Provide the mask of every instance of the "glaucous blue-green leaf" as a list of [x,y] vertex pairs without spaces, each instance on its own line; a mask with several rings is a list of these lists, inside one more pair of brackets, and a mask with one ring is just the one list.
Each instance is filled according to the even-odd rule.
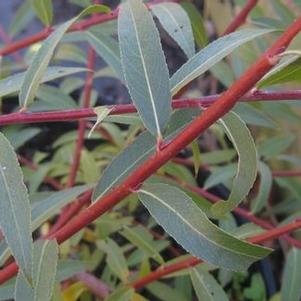
[[179,90],[190,82],[194,79],[202,74],[208,70],[218,62],[220,61],[234,50],[241,45],[258,37],[264,34],[272,32],[274,30],[262,29],[244,29],[246,30],[241,30],[220,38],[211,43],[206,47],[199,51],[184,64],[180,68],[170,79],[170,84],[172,95],[175,95]]
[[286,258],[287,258],[284,271],[281,290],[281,301],[299,301],[301,297],[301,288],[300,284],[301,278],[301,250],[296,248],[292,248],[288,253]]
[[284,58],[283,61],[276,66],[262,78],[262,79],[257,85],[258,88],[262,88],[275,85],[291,82],[301,82],[301,60],[300,55],[296,55],[286,58]]
[[33,101],[39,86],[53,54],[56,47],[64,35],[67,31],[80,17],[84,16],[93,12],[100,12],[107,13],[111,10],[107,6],[101,5],[95,5],[89,7],[84,10],[76,17],[66,22],[61,25],[44,41],[32,60],[31,64],[25,74],[24,79],[22,83],[19,95],[19,103],[22,108],[26,109]]
[[152,6],[151,9],[153,13],[158,19],[162,26],[165,30],[177,43],[184,52],[188,58],[192,57],[195,53],[195,46],[193,33],[191,25],[190,20],[186,12],[179,4],[167,2]]
[[255,181],[257,173],[257,151],[251,133],[245,124],[236,113],[230,112],[223,117],[220,121],[225,130],[227,135],[232,142],[238,154],[238,166],[236,175],[234,179],[230,195],[227,201],[222,200],[212,206],[212,212],[218,216],[222,216],[233,209],[247,196]]
[[161,44],[159,34],[154,22],[151,14],[141,0],[128,0],[121,5],[118,21],[118,31],[121,59],[126,85],[146,128],[154,135],[161,139],[171,113],[171,96],[169,86],[169,74]]
[[4,135],[0,133],[0,199],[0,227],[5,237],[7,243],[18,265],[25,276],[29,281],[32,277],[32,253],[33,245],[31,231],[31,217],[30,204],[26,187],[23,181],[23,175],[16,156],[12,147]]
[[[0,80],[0,97],[2,97],[19,91],[24,80],[25,74],[27,72],[22,72],[10,76]],[[43,77],[42,78],[41,83],[45,83],[66,76],[74,74],[80,72],[85,72],[88,70],[84,68],[66,67],[48,67]]]
[[94,125],[91,129],[88,135],[88,137],[89,139],[91,135],[96,128],[96,127],[100,125],[100,124],[109,114],[112,110],[113,109],[103,106],[99,106],[101,107],[96,107],[93,109],[94,111],[97,115],[97,119]]
[[195,40],[199,48],[201,48],[207,45],[208,43],[208,39],[202,16],[199,12],[195,5],[192,3],[186,2],[182,2],[181,5],[184,8],[190,19],[191,25],[192,27]]
[[177,188],[163,184],[146,184],[141,187],[138,192],[139,198],[158,223],[168,233],[184,248],[193,255],[212,264],[232,270],[246,270],[250,264],[266,256],[270,253],[270,249],[261,247],[239,240],[222,230],[212,223],[193,201],[189,196]]
[[[95,202],[112,189],[118,185],[134,170],[141,164],[147,160],[155,150],[156,146],[156,140],[149,132],[144,132],[131,144],[126,148],[117,156],[114,159],[111,163],[105,170],[102,176],[97,184],[93,193],[92,200]],[[177,132],[191,121],[199,114],[199,110],[190,109],[177,110],[172,116],[166,133],[165,139],[168,140],[172,138]]]
[[270,193],[272,185],[272,174],[270,168],[263,162],[259,162],[258,169],[260,177],[260,182],[258,192],[256,198],[252,201],[251,206],[252,212],[253,214],[259,212],[267,203]]
[[52,0],[32,0],[33,7],[35,12],[37,16],[45,26],[49,26],[51,24],[53,17],[53,11]]
[[149,256],[154,258],[158,263],[163,264],[164,264],[164,260],[163,259],[159,253],[151,244],[146,241],[139,231],[136,231],[136,229],[125,226],[123,230],[123,231],[119,233],[126,238],[128,240],[134,245],[142,250]]
[[117,41],[111,37],[94,31],[88,31],[85,33],[87,37],[87,40],[90,44],[95,50],[99,56],[101,56],[106,63],[110,66],[111,66],[114,71],[119,78],[124,82],[124,78],[120,59],[119,46]]
[[34,247],[33,275],[33,283],[31,287],[24,277],[22,273],[19,272],[16,283],[15,292],[15,301],[50,301],[52,296],[56,277],[57,264],[58,260],[58,245],[56,241],[52,240],[40,240],[35,242]]
[[200,267],[195,267],[190,270],[190,274],[193,285],[194,288],[199,301],[204,301],[202,300],[211,301],[217,301],[215,300],[224,301],[228,301],[229,299],[227,295],[221,286],[210,273]]
[[[92,187],[88,185],[84,185],[82,186],[74,187],[69,189],[53,193],[48,197],[40,201],[36,202],[31,205],[31,215],[32,221],[31,226],[31,230],[34,231],[46,221],[55,214],[59,212],[64,206],[70,203],[74,200],[81,194]],[[9,250],[4,240],[0,244],[0,265],[4,263],[8,258],[10,254]]]
[[14,289],[15,283],[13,282],[8,282],[10,283],[6,283],[0,286],[0,301],[4,301],[11,300],[14,298]]

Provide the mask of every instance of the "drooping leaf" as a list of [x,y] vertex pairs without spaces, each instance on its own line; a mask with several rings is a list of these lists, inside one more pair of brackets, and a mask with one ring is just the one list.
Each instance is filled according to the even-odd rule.
[[275,85],[282,84],[290,82],[301,82],[301,59],[299,55],[295,55],[285,59],[271,70],[271,71],[267,73],[257,85],[258,88],[262,88]]
[[212,212],[218,216],[222,216],[234,208],[247,196],[255,181],[257,173],[257,151],[253,139],[249,130],[243,121],[235,113],[231,112],[223,117],[220,121],[233,144],[238,154],[238,166],[236,175],[234,179],[230,195],[227,201],[222,200],[212,206]]
[[198,174],[201,163],[201,155],[199,145],[197,141],[198,140],[194,140],[191,144],[191,146],[193,157],[194,168],[195,176],[199,175]]
[[182,88],[190,82],[208,70],[213,66],[220,61],[234,50],[241,45],[258,37],[264,34],[272,32],[274,30],[260,29],[246,29],[235,32],[223,37],[216,40],[198,52],[183,65],[181,67],[170,79],[170,85],[173,96]]
[[102,57],[109,66],[111,66],[114,71],[119,78],[124,82],[124,78],[121,64],[120,57],[118,42],[109,36],[99,33],[92,31],[88,31],[85,33],[87,37],[87,40],[90,44],[95,50],[98,54],[98,55]]
[[[6,96],[19,91],[24,80],[25,74],[27,72],[22,72],[10,76],[4,79],[0,80],[0,97]],[[84,68],[66,67],[48,67],[43,77],[42,78],[41,83],[45,83],[62,77],[81,72],[85,72],[88,70]]]
[[[138,166],[144,162],[155,150],[156,140],[149,132],[144,132],[131,144],[113,160],[109,166],[105,169],[104,173],[97,184],[93,193],[92,200],[94,202],[98,200],[113,188],[119,184]],[[199,114],[199,110],[185,109],[186,110],[177,111],[172,115],[165,138],[167,140],[171,139],[177,132],[191,121]]]
[[52,23],[53,15],[53,11],[52,0],[32,0],[34,10],[37,16],[41,21],[44,25],[48,26]]
[[14,300],[17,301],[33,301],[34,299],[34,292],[32,288],[28,282],[24,277],[22,273],[23,272],[19,272],[17,276],[16,281],[14,295]]
[[207,45],[208,43],[208,39],[206,31],[204,24],[204,21],[201,15],[198,11],[196,7],[193,3],[186,2],[182,2],[181,5],[185,10],[189,16],[193,31],[195,40],[199,48],[201,48]]
[[227,301],[229,300],[225,292],[221,286],[210,273],[199,267],[196,267],[191,269],[190,274],[193,285],[197,296],[199,301],[203,301],[204,300],[209,301],[213,301],[217,300],[222,301]]
[[145,252],[148,256],[152,257],[161,264],[164,264],[164,260],[156,249],[144,239],[144,237],[136,230],[135,232],[135,228],[130,228],[126,226],[125,226],[123,231],[120,233],[133,244]]
[[295,301],[299,301],[301,297],[301,289],[300,285],[301,275],[301,250],[294,248],[292,248],[287,255],[287,259],[282,280],[281,295],[281,301],[287,301],[285,300]]
[[125,79],[129,92],[146,127],[151,133],[161,139],[171,113],[171,98],[169,86],[169,74],[161,44],[159,34],[151,15],[141,0],[129,0],[121,5],[118,21],[118,29],[121,58]]
[[63,291],[63,300],[66,301],[72,301],[77,300],[86,290],[87,292],[87,287],[81,282],[75,282]]
[[212,264],[233,270],[244,270],[255,261],[269,254],[270,250],[241,241],[228,234],[213,224],[192,200],[192,199],[179,189],[163,184],[145,184],[138,192],[139,198],[150,213],[161,226],[180,244],[193,255],[198,257]]
[[5,239],[14,257],[20,268],[29,281],[32,277],[32,253],[33,245],[31,231],[31,219],[30,204],[26,187],[23,182],[23,175],[16,156],[12,147],[4,135],[0,133],[0,150],[1,154],[0,159],[0,194],[1,198],[0,207],[0,226],[5,237]]
[[259,169],[260,179],[259,190],[257,195],[255,199],[251,202],[252,213],[256,213],[260,211],[267,203],[272,185],[272,174],[269,167],[264,163],[263,162],[259,162]]
[[61,25],[44,41],[39,49],[35,55],[30,66],[26,72],[20,91],[19,96],[19,103],[22,108],[26,109],[33,101],[38,88],[53,54],[56,47],[68,29],[80,18],[84,16],[93,12],[102,12],[106,13],[110,11],[109,7],[102,5],[96,5],[88,7],[84,10],[76,17],[66,22]]
[[107,107],[103,106],[102,107],[98,107],[94,108],[94,111],[97,115],[97,119],[94,125],[91,129],[88,135],[88,138],[92,137],[91,136],[91,135],[96,128],[109,114],[109,113],[113,110]]
[[188,58],[192,57],[195,53],[195,47],[193,33],[189,18],[186,12],[179,4],[167,2],[152,6],[151,9],[153,13],[158,19],[163,27],[170,36],[174,39],[184,52]]

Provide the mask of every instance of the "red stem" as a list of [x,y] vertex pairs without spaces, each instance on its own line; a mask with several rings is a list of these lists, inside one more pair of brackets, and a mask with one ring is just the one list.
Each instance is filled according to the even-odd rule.
[[[23,48],[25,48],[31,45],[41,41],[48,37],[54,30],[54,28],[50,27],[46,29],[30,36],[21,40],[12,43],[4,48],[0,49],[0,56],[4,56],[12,53]],[[82,31],[92,26],[116,19],[118,15],[118,8],[117,8],[108,14],[99,15],[99,16],[89,18],[82,21],[78,22],[71,27],[67,32]],[[171,0],[171,2],[181,2],[178,0]],[[151,2],[148,6],[152,6]],[[162,2],[161,0],[156,2]]]
[[[132,190],[153,174],[164,164],[190,143],[215,122],[230,110],[242,96],[246,94],[256,83],[266,73],[272,68],[276,61],[278,54],[284,50],[301,29],[301,17],[299,17],[276,41],[258,60],[255,64],[250,67],[218,100],[204,112],[194,119],[194,121],[189,125],[173,140],[153,155],[141,166],[136,169],[128,178],[100,200],[94,203],[70,221],[54,235],[49,238],[56,238],[60,244],[114,206],[131,193]],[[16,264],[14,270],[10,266],[0,271],[0,284],[6,281],[17,271]]]
[[248,0],[246,4],[242,9],[240,12],[229,25],[224,32],[223,35],[226,35],[234,31],[239,27],[244,24],[251,10],[255,7],[258,2],[258,0]]
[[294,170],[290,171],[284,170],[276,170],[272,172],[272,175],[275,177],[297,177],[301,176],[301,171],[299,170]]
[[[71,165],[70,172],[67,184],[67,187],[71,187],[74,186],[75,181],[77,173],[80,163],[81,154],[84,143],[84,138],[86,127],[86,120],[82,119],[79,122],[78,134],[74,151],[73,161]],[[93,79],[94,75],[93,72],[88,72],[87,75],[84,90],[83,108],[86,109],[89,107],[91,95],[93,84]],[[87,70],[94,70],[94,67],[96,58],[96,54],[93,48],[89,47],[88,52],[88,57]]]
[[[92,108],[85,108],[83,109],[63,110],[59,111],[39,112],[34,113],[28,112],[19,112],[2,115],[0,115],[0,126],[12,124],[17,124],[53,122],[64,121],[73,121],[84,118],[91,118],[97,116]],[[272,91],[261,91],[257,90],[240,97],[239,101],[249,102],[256,101],[301,100],[301,90],[280,91],[276,92]],[[193,107],[208,107],[214,104],[222,95],[209,95],[211,96],[206,96],[196,99],[174,99],[171,106],[175,109],[179,109]],[[109,115],[114,115],[132,113],[136,112],[135,106],[131,104],[127,104],[123,105],[113,105],[107,107],[112,109]]]

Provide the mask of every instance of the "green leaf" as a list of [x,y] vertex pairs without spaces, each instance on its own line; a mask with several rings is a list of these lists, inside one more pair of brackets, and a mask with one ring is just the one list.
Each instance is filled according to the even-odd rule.
[[187,195],[179,189],[163,184],[145,184],[138,192],[138,196],[150,213],[161,226],[180,244],[193,255],[212,264],[233,270],[243,270],[247,269],[249,265],[270,253],[270,249],[259,247],[237,239],[220,229],[207,218],[207,217]]
[[53,15],[53,11],[52,0],[32,0],[33,7],[35,12],[37,16],[45,26],[50,26],[51,22],[52,24]]
[[191,58],[172,76],[170,80],[170,84],[172,95],[175,95],[179,90],[185,86],[190,82],[208,70],[238,47],[243,44],[256,38],[264,34],[270,33],[274,30],[257,29],[246,29],[235,32],[223,37],[218,39],[211,43],[206,47],[201,50],[197,53]]
[[126,82],[129,92],[146,127],[151,133],[160,139],[169,119],[171,112],[171,98],[169,86],[169,74],[161,44],[159,34],[151,15],[141,0],[129,0],[121,5],[118,21],[118,30],[121,59]]
[[44,41],[34,57],[31,64],[26,72],[20,91],[19,96],[19,103],[22,108],[26,109],[33,101],[44,74],[50,61],[56,47],[64,35],[71,26],[80,18],[84,16],[93,12],[102,12],[107,13],[111,10],[109,8],[103,5],[95,5],[89,7],[81,12],[78,16],[66,22],[61,25]]
[[90,44],[95,50],[98,54],[98,55],[102,57],[107,64],[112,67],[112,68],[118,77],[124,82],[124,78],[121,63],[119,50],[119,46],[117,41],[111,37],[91,30],[92,31],[86,31],[85,33],[87,37],[87,40]]
[[14,298],[14,289],[15,283],[11,282],[7,283],[6,283],[0,286],[0,301],[5,301],[10,300]]
[[299,55],[295,55],[285,59],[275,67],[268,73],[267,73],[257,85],[258,88],[261,88],[291,82],[295,82],[300,83],[301,81],[301,59]]
[[148,256],[154,258],[158,263],[163,264],[164,264],[164,260],[163,259],[159,253],[152,245],[148,243],[137,229],[133,228],[128,228],[130,227],[125,226],[123,231],[120,234],[123,236],[133,244],[137,247],[144,251]]
[[32,288],[26,280],[21,272],[18,273],[15,290],[15,301],[50,301],[53,293],[56,275],[58,256],[58,246],[56,241],[52,240],[40,240],[34,243],[34,253],[33,274],[34,280]]
[[103,245],[99,243],[98,245],[101,249],[105,251],[107,255],[107,263],[113,273],[118,277],[124,282],[126,282],[129,275],[129,272],[126,260],[123,253],[121,249],[113,240],[109,239],[107,239],[107,243]]
[[170,36],[174,39],[184,52],[188,58],[192,57],[195,53],[195,49],[194,38],[192,29],[189,18],[186,12],[179,4],[173,3],[160,3],[162,4],[155,5],[151,7],[152,12],[158,19],[162,26]]
[[209,301],[213,301],[217,300],[222,301],[227,301],[229,300],[225,292],[221,286],[210,273],[199,267],[196,267],[191,269],[190,274],[193,285],[199,301],[203,301],[204,300]]
[[1,197],[0,208],[0,226],[4,234],[7,243],[18,265],[29,281],[32,277],[32,251],[33,245],[31,231],[31,219],[30,204],[26,187],[23,182],[23,175],[16,156],[12,147],[4,135],[0,133],[0,150],[1,154],[0,161],[0,193]]
[[301,278],[301,250],[294,248],[292,248],[287,255],[287,257],[284,272],[282,279],[281,296],[281,301],[299,301],[301,297],[301,288],[300,284]]
[[192,151],[193,157],[194,168],[195,176],[197,176],[199,171],[199,169],[201,165],[201,155],[199,145],[197,140],[194,140],[191,144]]
[[47,240],[43,241],[39,241],[35,242],[34,255],[34,263],[33,267],[35,283],[34,281],[34,301],[39,301],[41,300],[46,301],[50,301],[53,291],[55,282],[57,266],[58,258],[58,245],[56,241],[52,240]]
[[28,24],[32,21],[34,17],[34,13],[32,9],[29,9],[31,0],[26,0],[21,2],[18,8],[14,13],[12,21],[10,22],[9,31],[9,36],[12,38],[22,31],[23,29],[27,27]]
[[112,110],[112,108],[104,107],[106,106],[102,106],[100,107],[96,107],[95,106],[94,111],[97,115],[97,119],[94,125],[91,129],[88,135],[88,139],[89,137],[90,139],[91,135],[96,128],[96,127],[100,125],[103,120],[107,117]]
[[[88,190],[92,186],[86,185],[80,186],[71,188],[66,190],[53,193],[48,197],[38,202],[33,203],[31,210],[31,219],[32,217],[31,231],[34,231],[46,221],[55,214],[59,212],[64,206],[72,202],[77,197],[84,192]],[[4,261],[8,259],[10,253],[5,242],[0,242],[0,264],[4,263]]]
[[222,216],[233,209],[247,196],[255,181],[257,173],[257,151],[253,139],[249,130],[243,121],[235,113],[231,112],[223,117],[220,121],[233,144],[239,156],[238,161],[237,173],[233,181],[232,189],[229,197],[227,201],[222,200],[212,206],[211,211],[218,216]]
[[208,39],[202,16],[198,11],[197,7],[193,4],[188,2],[182,2],[181,5],[185,10],[189,16],[192,27],[195,40],[199,48],[201,48],[207,45],[208,43]]
[[259,162],[259,168],[260,180],[259,189],[258,193],[256,197],[252,202],[251,205],[252,213],[258,213],[267,203],[270,193],[272,185],[272,174],[270,169],[265,163],[261,162]]
[[128,301],[132,300],[132,298],[134,294],[134,290],[135,289],[126,287],[122,287],[116,290],[110,295],[106,301]]
[[[149,132],[143,132],[138,138],[116,157],[106,169],[97,184],[93,193],[92,200],[94,202],[98,200],[110,190],[118,185],[134,170],[141,164],[147,160],[155,150],[156,144],[156,140]],[[188,109],[176,111],[173,115],[172,115],[168,130],[165,137],[166,140],[172,139],[177,132],[191,121],[199,114],[199,110]]]
[[250,300],[255,300],[253,301],[259,300],[257,301],[266,300],[265,283],[262,277],[259,273],[257,273],[252,275],[250,287],[245,288],[243,291],[244,296]]
[[[4,79],[0,80],[0,97],[2,97],[19,91],[24,80],[26,72],[21,72],[8,77]],[[81,72],[85,72],[88,70],[84,68],[62,67],[48,67],[41,81],[41,83],[49,82],[50,81],[61,78],[62,77]]]

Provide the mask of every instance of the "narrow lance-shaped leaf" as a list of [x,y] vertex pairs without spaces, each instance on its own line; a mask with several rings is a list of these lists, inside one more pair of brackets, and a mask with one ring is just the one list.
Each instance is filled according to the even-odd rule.
[[112,109],[111,108],[103,107],[97,107],[93,109],[95,110],[94,111],[97,115],[97,119],[94,125],[91,129],[88,135],[88,138],[92,137],[91,136],[91,135],[98,125],[108,116]]
[[[0,97],[6,96],[19,91],[22,85],[26,72],[22,72],[10,76],[0,80]],[[80,72],[84,72],[88,70],[84,68],[64,67],[48,67],[41,81],[41,83],[45,83],[53,80]]]
[[23,182],[23,175],[16,156],[12,147],[4,135],[0,133],[0,195],[1,199],[0,204],[0,226],[5,237],[5,239],[18,265],[28,280],[32,279],[32,244],[33,246],[31,231],[31,219],[30,204],[26,187]]
[[156,249],[144,239],[144,237],[139,234],[139,232],[126,226],[125,226],[123,231],[120,233],[133,244],[135,245],[142,250],[149,256],[154,258],[158,263],[163,264],[164,264],[164,260]]
[[199,267],[196,267],[191,269],[190,274],[193,285],[197,296],[199,301],[204,301],[202,300],[211,301],[227,301],[229,300],[226,293],[225,292],[221,286],[210,273],[203,269]]
[[152,9],[153,14],[158,18],[161,24],[166,31],[177,43],[182,49],[188,58],[192,57],[195,53],[195,46],[193,33],[191,25],[190,20],[186,12],[179,4],[173,3],[163,3],[156,5],[152,6],[151,11]]
[[199,76],[205,72],[228,55],[238,47],[243,44],[264,34],[268,33],[273,32],[273,30],[261,29],[247,29],[238,31],[218,39],[210,44],[206,47],[201,50],[197,53],[191,58],[172,76],[170,80],[170,84],[172,95],[175,95],[180,89]]
[[171,112],[171,98],[169,86],[169,74],[161,44],[159,34],[151,15],[141,0],[128,0],[121,6],[118,21],[118,29],[120,49],[122,66],[124,71],[125,80],[130,94],[147,129],[154,135],[160,139],[169,119]]
[[193,200],[182,191],[177,188],[162,184],[145,184],[138,192],[139,198],[150,213],[163,228],[168,233],[180,244],[193,255],[212,264],[233,270],[243,270],[247,269],[249,265],[270,253],[270,249],[261,247],[239,240],[225,232],[212,223],[193,201]]
[[237,172],[233,182],[231,193],[227,201],[222,200],[212,206],[211,210],[215,215],[220,216],[224,215],[233,209],[247,196],[255,181],[257,172],[257,151],[253,139],[249,130],[246,125],[237,114],[230,112],[223,117],[220,121],[233,144],[238,154],[238,163]]
[[282,284],[281,291],[281,301],[299,301],[301,297],[301,288],[300,284],[301,278],[301,250],[294,248],[292,248],[287,255],[287,260],[284,271]]
[[[53,193],[48,197],[38,202],[33,203],[31,207],[31,214],[32,220],[31,227],[31,231],[34,231],[46,221],[55,214],[59,212],[63,207],[73,201],[77,197],[84,192],[88,190],[92,186],[86,185],[75,187],[66,190],[60,191]],[[0,265],[4,264],[4,263],[8,258],[10,254],[8,247],[5,241],[0,241]]]
[[48,26],[51,24],[53,17],[53,11],[52,0],[33,0],[33,7],[38,18],[42,21],[44,25]]
[[15,292],[15,301],[50,301],[53,293],[56,276],[58,257],[58,245],[56,241],[52,240],[40,240],[34,243],[34,252],[33,275],[34,279],[33,286],[29,286],[22,273],[19,272],[16,283]]
[[118,42],[111,37],[103,34],[97,33],[93,31],[88,31],[85,33],[87,37],[87,40],[90,44],[95,50],[98,54],[98,55],[102,57],[107,64],[112,67],[112,68],[118,77],[124,82],[124,78],[120,59],[119,47]]
[[296,55],[286,58],[282,61],[263,77],[262,79],[257,85],[258,88],[262,88],[279,84],[281,84],[289,82],[301,82],[301,60],[300,55]]
[[35,55],[30,66],[26,72],[21,88],[19,95],[19,103],[22,108],[25,109],[33,102],[36,93],[44,74],[50,61],[56,47],[68,29],[80,18],[84,16],[93,12],[102,12],[106,13],[110,11],[110,9],[103,5],[95,5],[89,7],[84,10],[76,17],[66,22],[61,25],[44,41],[39,49]]
[[[93,193],[92,200],[95,202],[112,189],[121,183],[134,169],[147,160],[155,150],[156,140],[149,132],[145,132],[138,136],[136,140],[126,148],[117,156],[114,159],[109,166],[105,169],[104,173],[97,184]],[[190,122],[198,115],[200,111],[195,109],[185,109],[174,112],[171,118],[168,129],[167,128],[165,139],[168,140],[172,139],[177,132]]]
[[265,163],[261,162],[259,162],[259,168],[260,180],[259,189],[256,198],[252,201],[251,205],[252,211],[253,214],[259,212],[267,203],[270,193],[272,185],[272,174],[270,169]]

